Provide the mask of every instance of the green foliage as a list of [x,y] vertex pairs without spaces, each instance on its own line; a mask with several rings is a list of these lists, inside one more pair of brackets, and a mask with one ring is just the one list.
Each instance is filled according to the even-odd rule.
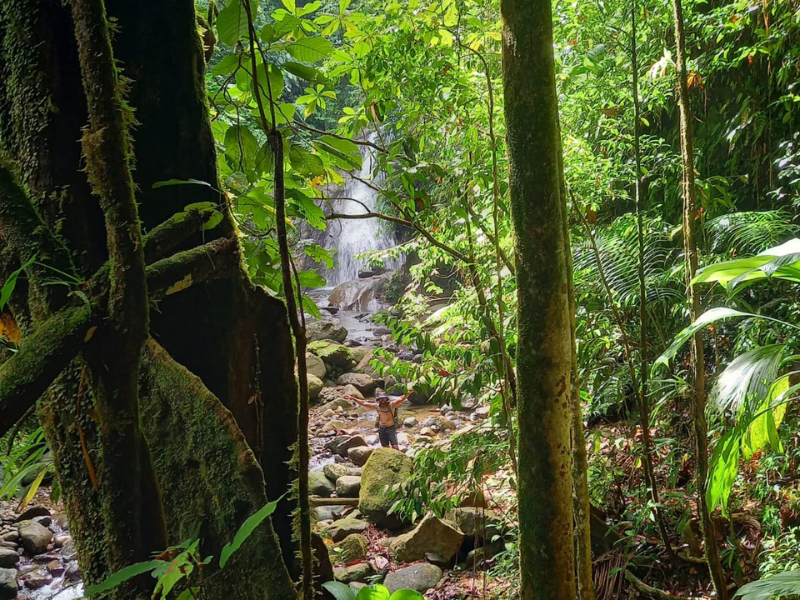
[[736,592],[736,597],[740,597],[744,600],[770,600],[792,596],[800,595],[800,570],[795,570],[776,574],[768,578],[748,583],[743,586]]
[[19,268],[11,273],[6,280],[0,290],[0,312],[4,309],[14,290],[19,276],[25,269],[35,262],[36,257],[34,256]]
[[278,504],[283,497],[282,496],[276,500],[269,503],[245,521],[235,535],[233,541],[223,547],[220,558],[220,568],[224,568],[233,553],[238,550],[241,546],[260,524],[274,512]]
[[[42,429],[39,427],[17,441],[5,456],[0,456],[0,467],[2,474],[0,481],[4,482],[0,488],[0,497],[9,499],[23,491],[19,505],[20,509],[24,508],[32,499],[40,487],[45,477],[52,476],[55,471],[52,456],[46,443]],[[51,498],[55,503],[60,499],[60,489],[56,481],[52,487]]]
[[337,600],[422,600],[423,595],[413,590],[405,589],[398,590],[390,595],[389,591],[385,586],[378,584],[366,586],[357,593],[347,585],[340,582],[326,582],[321,585]]

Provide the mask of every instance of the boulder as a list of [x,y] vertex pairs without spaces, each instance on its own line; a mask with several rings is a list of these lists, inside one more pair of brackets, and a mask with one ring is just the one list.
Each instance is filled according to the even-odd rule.
[[360,582],[365,583],[374,573],[372,567],[366,562],[361,562],[343,568],[339,567],[334,569],[334,574],[336,579],[345,583]]
[[334,437],[325,444],[325,448],[329,450],[334,454],[338,454],[339,445],[352,436],[344,435]]
[[353,358],[349,348],[341,344],[328,340],[320,340],[312,342],[308,345],[308,350],[323,360],[326,366],[343,367],[349,366]]
[[330,497],[335,489],[335,487],[321,471],[309,472],[309,493],[315,495],[327,498]]
[[339,431],[343,429],[347,426],[347,423],[341,420],[336,419],[332,419],[326,423],[322,428],[322,432],[326,432],[331,431],[335,432]]
[[407,418],[403,421],[403,425],[406,427],[410,428],[415,426],[418,424],[418,420],[414,417],[412,416]]
[[360,476],[362,470],[336,463],[332,463],[327,465],[323,468],[323,472],[328,479],[334,483],[341,477],[346,476]]
[[322,521],[332,521],[339,516],[347,507],[343,505],[327,505],[325,506],[317,506],[312,509],[318,523]]
[[363,436],[359,435],[355,435],[347,438],[339,443],[337,449],[337,453],[343,457],[348,457],[348,449],[360,446],[368,446]]
[[330,410],[335,413],[339,407],[349,409],[353,407],[353,402],[343,398],[337,398],[319,407],[319,411],[323,414]]
[[339,555],[340,561],[346,564],[358,561],[362,561],[366,559],[368,547],[368,543],[365,537],[359,534],[351,534],[344,539],[339,545],[341,551]]
[[306,323],[306,334],[308,342],[328,340],[340,343],[344,342],[348,334],[347,329],[341,325],[327,320],[319,320]]
[[335,522],[325,529],[328,535],[335,543],[340,542],[350,535],[363,533],[367,530],[368,524],[364,521],[353,517],[349,517]]
[[438,416],[435,421],[440,430],[444,431],[447,430],[456,430],[456,425],[451,420],[444,416]]
[[24,574],[21,579],[25,587],[32,589],[39,589],[53,582],[53,576],[44,566],[40,566]]
[[0,568],[0,600],[14,600],[17,596],[18,589],[17,582],[17,571],[13,569]]
[[386,575],[384,584],[391,594],[400,589],[410,589],[424,594],[428,590],[436,586],[442,576],[442,570],[438,567],[432,564],[426,563],[418,563],[405,568],[399,569]]
[[359,495],[361,484],[361,477],[344,475],[336,481],[336,492],[338,497],[347,498],[357,498]]
[[371,352],[369,349],[363,346],[356,346],[351,348],[351,352],[355,361],[360,364],[366,355]]
[[499,518],[493,511],[472,507],[459,507],[451,510],[446,514],[446,518],[456,524],[466,538],[471,538],[486,539],[490,540],[501,532],[501,523]]
[[364,466],[374,450],[372,447],[364,445],[365,446],[359,446],[348,448],[347,454],[350,460],[357,466]]
[[32,520],[37,517],[50,517],[51,515],[50,511],[47,507],[36,505],[38,506],[32,506],[23,511],[17,518],[16,521],[19,522],[28,520]]
[[363,394],[371,394],[377,387],[377,381],[368,375],[361,373],[345,373],[338,378],[338,384],[344,386],[351,385],[358,389]]
[[324,386],[323,381],[316,376],[310,373],[307,373],[307,384],[308,396],[310,400],[316,400],[319,396]]
[[364,400],[364,396],[358,388],[351,384],[346,384],[342,389],[342,393],[348,395],[353,396],[359,399]]
[[425,405],[429,404],[429,395],[425,393],[418,390],[415,390],[408,398],[408,400],[411,404],[416,406]]
[[19,561],[19,554],[15,550],[8,548],[0,548],[0,568],[6,569],[10,569],[15,568]]
[[20,522],[18,527],[19,529],[21,543],[27,552],[32,555],[37,555],[45,552],[52,539],[53,535],[51,531],[37,522],[28,520]]
[[390,549],[392,556],[399,562],[411,562],[424,559],[426,553],[433,553],[438,554],[446,560],[452,559],[460,548],[465,535],[460,531],[454,522],[440,519],[430,513],[411,531],[395,538]]
[[324,362],[316,355],[310,352],[306,352],[306,368],[308,373],[315,376],[321,380],[325,379],[327,373],[327,369]]
[[381,448],[374,451],[367,461],[363,469],[359,505],[359,509],[366,518],[380,526],[390,528],[398,526],[400,522],[396,516],[388,514],[395,501],[388,492],[397,488],[409,479],[413,464],[412,460],[404,454],[389,448]]

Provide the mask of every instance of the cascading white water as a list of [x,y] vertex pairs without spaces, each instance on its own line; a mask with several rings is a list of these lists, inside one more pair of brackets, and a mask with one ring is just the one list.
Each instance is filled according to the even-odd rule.
[[[343,218],[329,221],[324,247],[337,249],[335,268],[323,272],[330,287],[358,278],[359,271],[369,269],[368,261],[356,257],[377,250],[385,250],[396,246],[396,241],[389,227],[377,218]],[[368,146],[362,146],[362,166],[359,172],[352,176],[345,175],[346,185],[337,195],[338,199],[331,201],[333,212],[344,215],[360,215],[375,211],[377,202],[378,192],[369,184],[374,182],[377,187],[381,178],[373,179],[374,157],[374,150]],[[385,270],[394,270],[402,265],[402,258],[384,260]]]

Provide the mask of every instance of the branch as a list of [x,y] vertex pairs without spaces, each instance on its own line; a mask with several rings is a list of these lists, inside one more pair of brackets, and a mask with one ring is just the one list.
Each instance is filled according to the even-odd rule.
[[0,438],[19,421],[44,393],[55,379],[80,351],[84,344],[91,337],[90,333],[95,323],[99,321],[98,311],[86,305],[63,310],[39,325],[31,335],[25,338],[18,351],[6,361],[0,370]]
[[498,251],[503,264],[507,267],[512,275],[516,275],[516,270],[515,266],[506,253],[499,244],[494,236],[483,224],[480,218],[474,211],[473,207],[467,202],[466,205],[467,210],[470,216],[472,216],[481,231]]
[[323,135],[325,135],[342,140],[349,141],[355,144],[370,147],[381,153],[386,154],[387,150],[384,148],[366,140],[355,140],[333,133],[315,128],[300,121],[295,119],[292,124],[305,130]]
[[230,276],[235,272],[240,263],[240,257],[236,240],[232,238],[220,238],[207,244],[184,251],[156,262],[147,268],[147,281],[151,298],[157,300],[185,289],[197,283]]
[[210,219],[213,213],[209,211],[193,211],[188,212],[182,220],[178,221],[172,218],[159,225],[143,238],[145,261],[150,264],[166,256],[190,236],[199,231],[202,226]]

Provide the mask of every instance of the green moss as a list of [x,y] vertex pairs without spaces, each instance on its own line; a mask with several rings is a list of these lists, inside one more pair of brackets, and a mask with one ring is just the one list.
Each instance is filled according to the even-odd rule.
[[344,366],[348,365],[354,360],[350,349],[343,345],[329,340],[317,340],[308,344],[307,349],[327,363],[334,365]]
[[391,496],[389,492],[409,479],[412,470],[413,462],[407,455],[390,448],[380,448],[374,451],[363,468],[359,505],[359,509],[365,516],[379,524],[387,524],[397,519],[386,519],[389,511],[395,500]]
[[341,550],[339,557],[339,562],[348,563],[365,559],[367,554],[368,546],[367,540],[362,535],[356,534],[351,534],[344,539],[338,546]]
[[[151,454],[163,497],[170,543],[178,543],[198,533],[203,541],[202,554],[220,555],[221,548],[228,543],[243,521],[267,503],[262,472],[230,412],[209,392],[200,379],[172,360],[160,346],[151,341],[147,344],[142,361],[142,382],[140,412],[143,432]],[[252,535],[218,575],[211,566],[206,574],[207,596],[212,599],[265,600],[295,600],[295,594],[282,558],[279,542],[268,520]]]

